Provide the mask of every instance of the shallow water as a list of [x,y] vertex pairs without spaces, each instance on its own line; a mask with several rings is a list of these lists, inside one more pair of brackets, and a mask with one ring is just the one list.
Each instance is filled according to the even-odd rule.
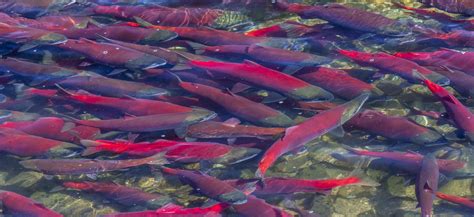
[[[295,216],[302,216],[298,209],[323,216],[420,216],[420,210],[417,206],[414,182],[416,175],[398,171],[393,168],[382,170],[367,168],[368,160],[347,164],[332,157],[332,153],[347,153],[343,145],[375,151],[411,151],[423,154],[433,153],[439,158],[453,159],[466,162],[466,166],[456,172],[470,174],[474,168],[474,150],[470,142],[456,134],[457,126],[447,121],[443,122],[414,111],[413,106],[423,111],[445,112],[445,108],[424,85],[409,83],[396,75],[376,73],[376,68],[361,66],[347,58],[335,55],[336,51],[305,51],[330,58],[332,62],[322,66],[347,70],[360,69],[365,71],[352,71],[352,76],[376,86],[384,91],[383,97],[367,101],[364,107],[379,111],[391,116],[402,116],[419,125],[431,129],[443,136],[444,140],[433,144],[418,144],[390,139],[359,130],[345,131],[342,136],[335,133],[328,133],[306,144],[304,150],[295,150],[280,157],[266,173],[266,177],[280,177],[310,179],[329,179],[342,178],[358,173],[380,184],[376,187],[352,185],[335,188],[327,195],[315,193],[295,193],[291,195],[271,195],[259,197]],[[176,204],[186,207],[206,206],[213,203],[211,199],[194,191],[192,187],[172,176],[162,174],[159,165],[146,165],[109,172],[78,175],[48,175],[25,168],[18,163],[22,160],[33,158],[46,159],[50,156],[20,157],[3,152],[0,156],[0,189],[14,192],[28,197],[65,216],[96,216],[119,212],[142,211],[147,208],[139,205],[128,206],[122,205],[100,194],[63,188],[61,183],[68,181],[84,181],[111,182],[166,196]],[[16,99],[11,107],[3,104],[1,108],[39,114],[43,117],[59,117],[69,121],[73,118],[90,119],[133,118],[138,115],[120,113],[114,109],[97,106],[86,106],[66,100],[43,99],[39,97],[29,101],[23,106],[20,98],[30,86],[41,89],[60,89],[53,84],[61,82],[56,80],[49,84],[31,85],[30,80],[15,74],[3,84],[0,94]],[[403,51],[434,51],[444,46],[419,48],[401,43],[405,39],[386,37],[371,33],[358,33],[342,27],[337,35],[326,35],[320,37],[333,41],[338,48],[370,52],[381,51],[389,53]],[[168,90],[171,95],[197,97],[180,89],[175,79],[151,76],[140,69],[121,70],[117,73],[111,73],[115,67],[85,59],[83,63],[72,61],[62,66],[72,68],[77,67],[114,78],[148,84]],[[262,154],[235,164],[214,163],[204,160],[191,163],[170,162],[169,167],[198,170],[222,180],[255,178],[255,173]],[[218,5],[210,7],[235,10],[250,17],[254,25],[239,26],[228,31],[244,32],[291,20],[310,25],[326,23],[319,19],[301,19],[298,15],[278,11],[269,6],[259,5],[245,8],[241,5],[226,7]],[[351,1],[347,0],[327,1],[293,1],[306,4],[319,4],[335,2],[377,13],[402,22],[421,25],[431,29],[440,29],[445,25],[434,20],[412,15],[386,1],[372,0]],[[157,139],[181,140],[173,130],[158,130],[150,132],[121,132],[103,129],[101,138],[111,140],[117,139],[128,140],[138,134],[137,142],[153,141]],[[314,110],[303,109],[292,99],[280,98],[268,106],[284,113],[298,123],[317,114]],[[474,183],[471,177],[458,177],[439,184],[439,191],[462,197],[473,197]],[[5,55],[9,57],[23,58],[30,62],[55,63],[55,52],[67,52],[50,50],[44,53],[50,46],[41,45],[25,52],[14,51]],[[433,211],[436,216],[474,216],[473,210],[435,198]],[[263,99],[276,93],[260,87],[254,87],[238,94],[259,102]],[[204,100],[197,105],[216,112],[218,116],[215,120],[224,121],[235,116],[208,100]],[[236,144],[259,143],[263,153],[277,138],[267,139],[238,139]],[[472,110],[474,103],[471,97],[458,93],[452,85],[445,86],[465,105]],[[131,156],[99,153],[87,157],[99,159],[129,159]],[[228,81],[216,77],[199,74],[204,78],[208,78],[222,85],[223,93],[232,88]],[[187,49],[172,41],[157,46],[183,51]],[[214,57],[223,61],[239,62],[243,59],[221,54]],[[403,5],[417,7],[421,4],[413,0],[402,0]],[[225,144],[232,143],[225,139],[200,139]],[[239,216],[230,208],[223,212],[222,216]],[[469,47],[455,46],[450,48],[462,51],[471,51]],[[348,101],[337,97],[332,102],[340,104]],[[70,15],[87,9],[73,9]],[[243,123],[251,125],[255,123],[240,119]],[[3,75],[11,75],[10,71],[2,70]],[[66,158],[80,158],[80,153]],[[67,53],[61,53],[59,57],[65,57]],[[276,67],[281,72],[284,67]],[[7,42],[1,48],[7,48]],[[33,54],[43,53],[38,57]]]

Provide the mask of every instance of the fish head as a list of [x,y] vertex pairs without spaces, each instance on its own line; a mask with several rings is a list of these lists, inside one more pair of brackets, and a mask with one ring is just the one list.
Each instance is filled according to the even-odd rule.
[[247,202],[247,195],[246,195],[241,191],[236,189],[232,191],[227,193],[220,194],[218,197],[218,201],[227,202],[225,203],[240,205],[238,204],[243,204]]
[[253,158],[258,155],[261,151],[261,150],[253,148],[233,147],[229,152],[215,160],[214,162],[217,163],[227,165],[239,163]]
[[4,103],[8,101],[8,97],[2,94],[0,94],[0,104]]
[[169,197],[165,196],[161,196],[161,197],[156,198],[146,201],[146,205],[147,209],[154,210],[158,209],[158,208],[162,207],[167,204],[171,203],[174,201]]
[[366,92],[364,93],[352,100],[344,104],[346,108],[340,119],[341,123],[344,123],[350,119],[356,114],[357,114],[367,100],[370,96],[370,92]]
[[339,54],[343,55],[355,61],[360,62],[366,63],[370,63],[375,61],[376,54],[362,52],[350,50],[343,50],[341,49],[337,52],[339,52]]
[[135,59],[131,59],[126,62],[125,67],[129,69],[132,69],[145,70],[159,67],[167,64],[167,60],[151,55],[145,54],[140,57]]
[[170,93],[166,90],[161,88],[153,87],[149,87],[142,89],[134,94],[135,97],[142,98],[156,98],[164,95],[168,95]]
[[446,77],[443,75],[439,74],[435,72],[432,73],[424,76],[428,79],[432,81],[441,86],[448,86],[450,83],[450,79]]
[[162,42],[166,42],[167,41],[172,40],[178,37],[178,34],[174,32],[166,30],[156,30],[156,31],[150,34],[150,35],[143,39],[138,42],[139,44],[156,45]]
[[58,44],[64,43],[69,40],[68,39],[66,36],[56,33],[49,33],[42,36],[36,40],[36,43],[41,44],[55,45]]
[[444,137],[437,132],[433,130],[429,130],[429,128],[427,131],[415,136],[411,138],[410,137],[410,141],[416,144],[427,144],[434,143],[441,140]]
[[218,115],[214,112],[206,109],[198,108],[194,108],[192,112],[190,112],[190,115],[186,118],[185,123],[187,124],[191,124],[206,121],[214,118]]

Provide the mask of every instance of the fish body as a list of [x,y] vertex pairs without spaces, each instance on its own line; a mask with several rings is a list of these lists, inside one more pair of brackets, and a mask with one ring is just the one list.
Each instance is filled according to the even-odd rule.
[[14,216],[26,216],[49,217],[61,217],[64,216],[46,207],[42,204],[29,198],[23,196],[13,192],[8,191],[0,190],[0,201],[2,205],[2,214]]
[[407,35],[409,30],[407,27],[402,25],[395,20],[386,17],[382,15],[351,7],[348,7],[341,4],[332,3],[320,6],[318,5],[311,6],[299,4],[287,4],[283,9],[289,12],[297,14],[304,19],[312,19],[317,18],[325,20],[333,24],[347,28],[364,32],[368,32],[382,34],[391,36]]
[[0,125],[1,128],[10,128],[21,131],[28,134],[40,137],[48,138],[50,139],[68,142],[78,142],[79,139],[92,139],[100,134],[100,130],[96,128],[84,126],[71,126],[71,123],[65,122],[63,119],[54,117],[42,117],[38,119],[33,121],[23,121],[5,122]]
[[474,209],[474,202],[472,199],[461,197],[456,196],[443,193],[439,192],[436,192],[436,196],[441,199],[457,204],[467,207],[471,209]]
[[424,156],[417,177],[415,187],[416,195],[418,202],[420,208],[421,206],[421,217],[428,217],[432,216],[432,211],[433,201],[438,188],[439,173],[439,169],[436,158],[433,155],[429,154]]
[[238,117],[252,122],[257,124],[266,126],[283,127],[291,126],[293,122],[290,118],[283,113],[263,104],[252,101],[227,91],[223,91],[219,89],[201,84],[179,81],[179,86],[189,92],[208,99],[224,108],[230,113]]
[[414,76],[414,72],[420,73],[436,83],[443,85],[449,85],[449,79],[435,72],[417,64],[417,63],[382,52],[374,53],[367,53],[355,51],[341,50],[340,49],[339,53],[353,60],[359,64],[366,66],[374,67],[394,74],[403,78],[409,82],[414,83],[418,83],[422,82],[420,78]]
[[468,52],[470,51],[463,52],[447,49],[443,49],[438,51],[430,52],[403,52],[395,53],[394,56],[404,58],[416,62],[421,65],[426,66],[435,66],[439,67],[441,66],[446,67],[453,70],[458,70],[470,75],[474,77],[474,62],[471,60],[474,59],[474,52]]
[[60,86],[68,88],[85,90],[89,92],[113,97],[121,97],[130,96],[140,98],[156,98],[168,94],[167,90],[142,83],[110,78],[94,74],[81,74],[76,76],[72,76],[58,82]]
[[249,125],[244,125],[212,121],[206,121],[189,126],[185,136],[195,138],[249,138],[270,139],[275,138],[284,133],[285,128],[268,128]]
[[312,84],[323,88],[340,97],[344,99],[349,100],[353,99],[365,92],[369,92],[372,93],[372,96],[380,96],[384,93],[382,91],[372,85],[352,77],[344,71],[330,68],[322,67],[312,69],[307,73],[302,74],[296,76],[299,78]]
[[108,172],[118,170],[126,169],[147,164],[154,165],[162,165],[167,163],[167,161],[163,159],[162,155],[158,154],[153,156],[148,157],[139,159],[119,160],[106,160],[84,159],[36,159],[20,161],[20,163],[23,167],[50,175],[70,175],[91,174],[95,174],[104,172]]
[[333,98],[333,95],[323,89],[312,85],[290,75],[285,74],[275,70],[270,69],[249,61],[245,61],[244,63],[232,63],[208,61],[194,61],[194,60],[189,63],[192,67],[210,71],[217,74],[247,82],[256,85],[281,93],[291,98],[299,100],[303,100],[322,99],[329,100]]
[[158,25],[169,26],[188,26],[192,27],[203,26],[207,26],[215,28],[224,28],[244,23],[249,21],[248,17],[244,16],[244,15],[234,11],[229,11],[217,9],[203,8],[186,8],[182,7],[178,8],[172,8],[161,6],[122,6],[116,5],[118,6],[95,6],[93,9],[94,13],[101,15],[107,15],[119,18],[133,20],[136,16],[150,23]]
[[13,58],[7,58],[5,59],[0,59],[0,70],[4,72],[17,74],[34,80],[41,81],[45,81],[59,79],[63,79],[63,78],[79,74],[81,70],[69,69],[53,65],[47,65],[39,64]]
[[434,83],[429,80],[425,79],[424,82],[425,84],[430,90],[439,100],[443,104],[450,119],[454,122],[457,127],[463,131],[466,138],[471,141],[474,141],[474,116],[470,110],[466,107],[455,97],[444,88]]
[[48,44],[47,45],[63,43],[67,41],[67,37],[63,35],[45,30],[37,29],[28,27],[14,26],[2,23],[0,25],[0,39],[6,41],[14,42],[19,43],[26,43],[30,44],[34,46],[44,44]]
[[453,13],[459,13],[467,15],[474,15],[474,2],[469,0],[458,0],[454,1],[448,0],[420,0],[420,2],[426,5],[435,7],[442,10]]
[[186,208],[173,204],[169,204],[156,210],[150,211],[131,212],[125,213],[117,213],[104,215],[103,217],[220,217],[222,211],[229,206],[221,202],[216,204],[208,207],[204,207]]
[[243,204],[234,205],[232,206],[236,212],[242,215],[250,217],[258,217],[262,216],[269,217],[290,217],[294,216],[276,206],[266,203],[264,199],[260,199],[252,195],[249,196],[248,197],[247,202]]
[[52,155],[57,156],[70,154],[73,152],[68,148],[79,148],[79,146],[69,143],[61,141],[44,138],[27,134],[21,131],[9,128],[0,128],[0,150],[16,155],[25,157],[28,156]]
[[121,119],[95,120],[74,120],[75,123],[92,127],[101,128],[99,129],[115,130],[131,132],[152,132],[157,131],[184,128],[191,124],[211,119],[217,115],[213,112],[202,109],[194,109],[193,111],[189,112],[162,114],[144,116],[132,117]]
[[351,101],[326,111],[320,113],[295,126],[286,129],[285,134],[282,138],[277,140],[264,154],[259,164],[256,174],[257,177],[263,177],[268,168],[272,166],[275,161],[281,156],[286,153],[297,150],[312,140],[338,127],[339,127],[351,118],[358,112],[369,96],[368,94],[364,94]]
[[105,43],[99,43],[85,39],[81,39],[79,40],[69,40],[62,44],[57,45],[58,47],[66,49],[73,50],[80,53],[84,55],[89,59],[99,63],[118,67],[122,67],[130,69],[149,69],[158,67],[166,64],[166,60],[147,54],[131,49],[120,46],[115,44]]
[[202,194],[208,197],[224,203],[233,204],[245,204],[247,201],[247,195],[243,192],[233,187],[225,182],[197,171],[184,170],[178,169],[166,168],[166,167],[161,170],[166,174],[175,175],[185,182],[191,185],[195,189]]
[[[364,156],[368,156],[373,157],[380,158],[387,162],[392,162],[398,166],[396,167],[402,168],[406,171],[413,173],[417,173],[417,172],[421,166],[422,158],[423,160],[423,155],[415,153],[403,152],[376,152],[364,150],[355,149],[346,147],[347,150],[354,154]],[[442,159],[437,159],[437,163],[440,172],[444,174],[448,174],[456,171],[465,167],[466,163],[461,161]]]
[[154,209],[158,208],[164,203],[166,198],[163,196],[158,194],[150,193],[145,192],[139,189],[125,186],[114,183],[104,182],[94,182],[84,181],[82,182],[65,182],[61,184],[66,187],[66,188],[95,193],[105,196],[107,198],[117,202],[118,203],[127,206],[144,205],[150,209]]

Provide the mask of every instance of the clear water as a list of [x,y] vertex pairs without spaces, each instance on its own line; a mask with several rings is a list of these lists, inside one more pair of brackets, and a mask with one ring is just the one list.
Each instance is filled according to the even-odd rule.
[[[471,173],[474,165],[472,145],[464,139],[457,138],[454,132],[457,128],[449,123],[439,123],[435,119],[422,115],[415,114],[410,108],[415,106],[424,111],[444,112],[444,108],[423,85],[411,84],[394,75],[382,75],[372,78],[358,74],[357,77],[373,84],[386,85],[385,90],[398,90],[393,94],[388,94],[380,100],[370,101],[364,107],[380,111],[388,115],[406,117],[418,124],[435,130],[447,139],[447,143],[432,145],[419,145],[390,139],[360,131],[348,131],[341,137],[328,133],[305,145],[307,150],[283,155],[268,171],[266,177],[285,177],[311,179],[327,179],[342,178],[350,175],[357,165],[342,162],[332,157],[333,153],[346,153],[341,144],[375,150],[415,151],[422,153],[433,152],[440,158],[457,159],[466,162],[466,167],[458,172]],[[144,206],[127,206],[121,205],[99,194],[62,188],[61,183],[67,181],[108,181],[140,189],[146,192],[166,195],[176,203],[185,207],[197,207],[212,203],[204,195],[194,192],[192,188],[174,177],[163,175],[158,166],[140,166],[124,170],[95,174],[50,176],[22,167],[18,162],[28,158],[2,153],[0,157],[0,189],[15,192],[33,199],[66,216],[96,216],[110,213],[146,210]],[[290,195],[271,195],[262,197],[266,202],[295,215],[302,215],[287,206],[291,200],[298,209],[323,216],[419,216],[413,182],[415,175],[402,173],[392,170],[378,170],[362,166],[363,174],[381,185],[376,187],[351,185],[333,189],[328,195],[313,193],[297,193]],[[48,116],[72,116],[85,119],[94,117],[105,119],[116,116],[116,112],[102,107],[88,108],[73,103],[43,100],[35,100],[33,105],[17,110]],[[393,19],[438,28],[443,25],[438,22],[412,15],[401,9],[393,6],[390,1],[372,0],[306,1],[296,1],[305,4],[319,4],[335,2],[377,13]],[[261,155],[233,165],[204,162],[188,163],[173,163],[173,167],[202,171],[221,180],[253,178]],[[296,15],[277,11],[270,8],[259,5],[251,8],[239,6],[231,8],[249,16],[255,24],[235,29],[242,32],[265,27],[288,20],[292,20],[311,25],[326,22],[318,19],[302,19]],[[399,47],[384,47],[384,43],[377,40],[371,40],[371,35],[361,34],[354,38],[350,38],[343,35],[337,37],[336,44],[345,48],[357,49],[363,51],[383,51],[387,52],[400,51]],[[471,178],[451,179],[439,187],[439,191],[462,197],[472,197],[474,190],[474,184]],[[153,80],[156,78],[142,78],[143,72],[129,71],[109,76],[120,79],[144,82],[166,88],[176,95],[185,94],[170,80]],[[433,211],[436,216],[474,216],[472,210],[435,198]],[[314,112],[301,109],[289,100],[268,104],[285,113],[298,122],[315,114]],[[329,64],[324,66],[343,69],[375,69],[361,66],[345,58],[335,57],[330,54],[323,54],[335,59]],[[137,141],[152,141],[159,138],[177,140],[173,131],[155,131],[157,132],[140,133]],[[0,93],[13,98],[14,86],[21,94],[24,82],[15,74],[14,81],[4,84]],[[203,102],[218,112],[221,121],[234,116],[211,103]],[[269,92],[260,88],[255,88],[246,92],[248,97],[267,96]],[[127,139],[130,135],[126,132],[108,133],[107,139]],[[90,157],[101,159],[126,159],[127,156],[117,156],[110,154],[97,154]],[[85,68],[100,73],[112,70],[100,64],[94,64]],[[454,93],[469,109],[474,105],[471,98]],[[407,6],[421,6],[414,0],[400,1]],[[9,55],[38,61],[31,56],[14,53]],[[227,209],[222,216],[239,216],[231,209]],[[275,140],[250,140],[269,145]],[[453,49],[469,51],[469,47],[454,47]],[[223,60],[231,60],[227,55],[216,56]],[[343,33],[352,34],[352,30],[342,29]],[[429,47],[422,50],[436,50],[440,47]],[[334,103],[341,103],[346,100],[334,99]],[[224,138],[210,141],[227,142]],[[176,44],[175,49],[184,50]],[[43,63],[49,57],[43,57]],[[36,88],[47,88],[41,85]],[[449,85],[447,89],[454,91]],[[10,72],[3,72],[6,76]]]

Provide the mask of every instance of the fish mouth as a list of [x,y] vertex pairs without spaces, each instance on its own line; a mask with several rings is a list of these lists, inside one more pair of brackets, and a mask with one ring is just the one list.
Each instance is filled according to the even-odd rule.
[[8,99],[5,95],[1,94],[0,95],[0,103],[5,103],[7,100]]
[[227,153],[223,156],[219,157],[215,162],[221,164],[225,164],[230,165],[240,163],[246,161],[255,157],[259,154],[260,154],[261,150],[252,148],[250,148],[234,147]]

